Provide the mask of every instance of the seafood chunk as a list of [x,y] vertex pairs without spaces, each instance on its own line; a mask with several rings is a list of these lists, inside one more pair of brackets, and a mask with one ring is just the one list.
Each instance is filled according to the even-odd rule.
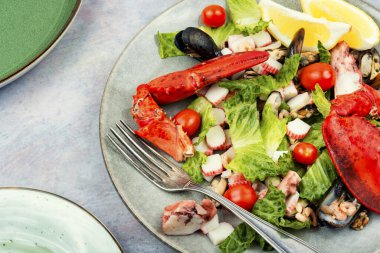
[[135,131],[137,135],[149,141],[159,148],[172,156],[175,160],[180,161],[184,160],[187,157],[193,156],[194,152],[194,147],[188,135],[183,131],[182,126],[176,124],[170,119],[166,115],[162,108],[160,108],[150,95],[147,85],[141,85],[137,87],[137,92],[134,98],[134,103],[131,112],[135,121],[140,128]]
[[277,188],[282,191],[285,195],[286,197],[292,194],[295,194],[297,190],[297,186],[301,180],[300,176],[295,172],[290,170],[288,172],[281,182],[278,186]]
[[356,64],[356,61],[353,55],[349,53],[350,46],[346,42],[342,41],[335,46],[331,51],[331,63],[337,75],[336,82],[334,90],[335,94],[335,97],[346,94],[350,94],[362,88],[362,74]]
[[322,201],[321,206],[318,211],[318,216],[321,221],[329,226],[338,228],[343,227],[349,224],[352,220],[359,209],[360,205],[355,198],[352,198],[347,191],[341,181],[338,181],[331,190]]
[[186,54],[201,61],[208,60],[216,57],[222,55],[218,47],[210,36],[206,33],[200,29],[193,27],[189,27],[184,30],[179,32],[175,37],[174,41],[177,48]]
[[162,226],[163,232],[167,235],[186,235],[191,234],[200,229],[202,225],[213,218],[216,214],[216,209],[213,203],[209,199],[204,199],[199,206],[194,200],[185,200],[177,202],[164,208],[164,212],[162,218]]

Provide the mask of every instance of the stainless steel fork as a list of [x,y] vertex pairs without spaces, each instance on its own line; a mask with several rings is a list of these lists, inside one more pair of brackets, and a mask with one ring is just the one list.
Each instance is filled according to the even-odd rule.
[[247,211],[220,195],[209,189],[196,184],[191,181],[186,173],[174,163],[159,153],[144,141],[138,138],[127,124],[121,121],[121,125],[116,122],[116,125],[122,135],[113,129],[110,129],[116,139],[107,133],[107,136],[111,142],[122,155],[145,177],[151,182],[161,189],[169,192],[188,191],[193,191],[202,193],[214,199],[254,229],[259,234],[277,251],[283,253],[298,253],[319,252],[315,248],[299,238],[267,222]]

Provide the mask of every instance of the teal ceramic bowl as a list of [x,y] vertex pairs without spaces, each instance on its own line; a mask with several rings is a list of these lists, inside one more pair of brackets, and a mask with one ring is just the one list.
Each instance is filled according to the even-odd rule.
[[87,211],[76,204],[64,198],[54,194],[33,189],[23,188],[0,188],[0,252],[13,253],[122,253],[122,249],[113,236],[100,221]]
[[27,72],[40,62],[55,46],[63,36],[74,19],[78,11],[81,4],[81,0],[18,0],[13,0],[9,1],[3,0],[0,5],[0,87],[4,86]]

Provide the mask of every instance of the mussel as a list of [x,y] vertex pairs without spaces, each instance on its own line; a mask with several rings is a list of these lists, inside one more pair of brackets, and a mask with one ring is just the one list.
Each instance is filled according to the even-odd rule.
[[303,28],[301,28],[294,34],[293,39],[288,48],[287,55],[287,57],[289,57],[295,54],[301,54],[302,51],[305,34],[305,29]]
[[200,61],[208,60],[222,55],[220,50],[211,37],[206,33],[200,29],[193,27],[189,27],[184,30],[179,32],[175,37],[174,41],[177,48],[186,54]]
[[354,219],[361,205],[354,197],[352,197],[342,182],[339,179],[330,191],[322,201],[317,211],[317,215],[319,219],[322,223],[334,228],[341,228],[346,226],[350,224]]
[[380,74],[380,55],[378,51],[374,48],[372,48],[372,49],[364,51],[357,51],[355,50],[352,52],[357,61],[363,76],[363,81],[368,84],[372,85],[376,82],[375,86],[380,86],[379,84]]

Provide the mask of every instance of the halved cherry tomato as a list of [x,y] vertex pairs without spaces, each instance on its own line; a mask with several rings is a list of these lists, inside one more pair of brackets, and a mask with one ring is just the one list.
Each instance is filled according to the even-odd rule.
[[217,5],[210,5],[203,9],[201,16],[202,22],[207,26],[215,28],[221,26],[225,23],[226,19],[226,13],[225,9],[221,6]]
[[299,163],[307,165],[310,165],[314,163],[317,158],[318,154],[318,152],[316,148],[313,144],[305,142],[300,142],[302,143],[297,144],[294,149],[293,152],[293,156],[295,160]]
[[257,196],[255,191],[251,186],[241,184],[243,185],[236,185],[232,187],[231,187],[224,193],[224,197],[225,197],[239,206],[247,210],[247,211],[251,211],[253,207],[257,200]]
[[315,63],[305,67],[301,70],[300,77],[300,81],[303,87],[310,90],[315,90],[315,84],[319,84],[323,91],[327,91],[328,90],[334,86],[336,81],[336,74],[333,68],[330,64],[321,62],[319,63]]
[[190,109],[184,109],[174,116],[173,121],[182,126],[183,130],[190,136],[194,135],[197,131],[201,123],[201,118],[199,114],[199,113],[194,110]]

